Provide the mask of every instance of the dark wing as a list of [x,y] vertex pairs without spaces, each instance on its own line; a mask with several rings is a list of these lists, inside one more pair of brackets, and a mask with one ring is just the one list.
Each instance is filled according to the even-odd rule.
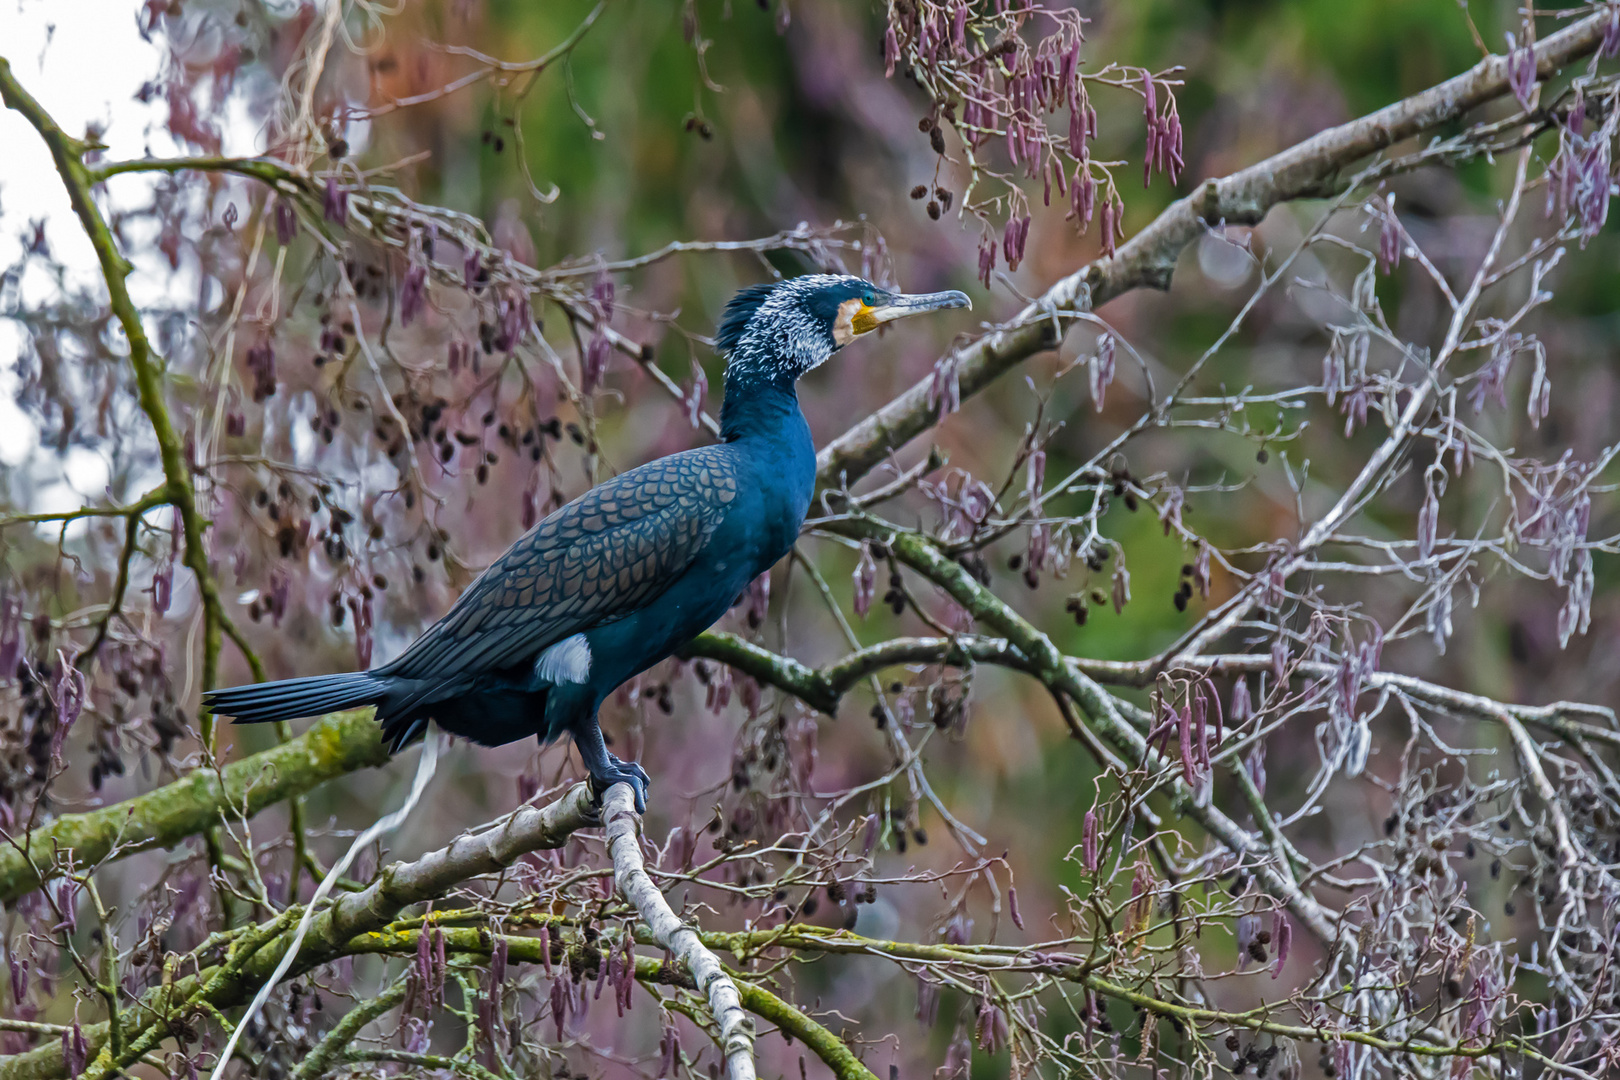
[[552,643],[645,606],[673,582],[703,548],[739,491],[733,457],[720,445],[685,451],[644,465],[605,482],[538,523],[474,581],[445,616],[383,670],[403,678],[426,679],[499,670],[528,659]]

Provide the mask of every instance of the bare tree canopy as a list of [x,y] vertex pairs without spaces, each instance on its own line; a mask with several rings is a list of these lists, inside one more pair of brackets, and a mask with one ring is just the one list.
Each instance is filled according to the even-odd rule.
[[[580,1078],[927,1077],[1605,1077],[1620,1074],[1620,577],[1619,234],[1608,222],[1620,121],[1620,4],[1341,3],[725,0],[152,0],[18,1],[0,20],[0,340],[16,345],[0,376],[0,1079],[114,1076]],[[811,273],[853,275],[895,292],[969,291],[974,313],[865,335],[798,383],[818,453],[810,515],[786,559],[751,582],[718,624],[614,693],[599,713],[610,748],[654,777],[648,809],[622,780],[597,799],[570,742],[482,748],[436,731],[394,759],[370,708],[259,728],[215,722],[202,695],[221,686],[382,667],[447,610],[484,567],[550,511],[647,460],[721,440],[716,322],[738,288]]]

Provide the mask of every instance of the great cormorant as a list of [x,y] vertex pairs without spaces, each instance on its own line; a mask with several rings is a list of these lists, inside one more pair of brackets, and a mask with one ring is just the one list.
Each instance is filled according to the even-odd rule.
[[809,275],[743,289],[727,304],[715,342],[727,362],[720,443],[673,454],[616,476],[559,509],[530,529],[472,583],[447,613],[395,660],[367,672],[316,676],[212,691],[203,700],[212,711],[246,723],[283,720],[372,704],[393,752],[420,735],[431,718],[445,730],[485,745],[500,745],[533,735],[544,743],[570,732],[599,794],[614,782],[629,782],[643,811],[649,777],[638,763],[621,761],[606,749],[597,718],[598,705],[622,683],[668,656],[721,617],[750,582],[789,552],[806,517],[815,481],[815,449],[795,392],[796,381],[856,338],[905,315],[972,305],[962,292],[896,295],[853,276]]

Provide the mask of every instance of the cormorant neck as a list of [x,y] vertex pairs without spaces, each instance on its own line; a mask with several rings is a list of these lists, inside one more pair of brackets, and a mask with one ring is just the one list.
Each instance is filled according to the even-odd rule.
[[750,377],[742,373],[728,373],[720,418],[722,440],[730,442],[750,436],[779,437],[795,420],[802,426],[803,420],[796,394],[795,383],[791,377]]

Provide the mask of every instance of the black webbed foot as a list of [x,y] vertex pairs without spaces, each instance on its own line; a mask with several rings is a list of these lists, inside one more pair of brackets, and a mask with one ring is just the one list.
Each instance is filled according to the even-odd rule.
[[608,752],[606,768],[591,773],[590,783],[598,806],[608,788],[615,783],[623,782],[631,785],[635,798],[635,807],[638,814],[646,814],[650,777],[636,761],[625,762]]

